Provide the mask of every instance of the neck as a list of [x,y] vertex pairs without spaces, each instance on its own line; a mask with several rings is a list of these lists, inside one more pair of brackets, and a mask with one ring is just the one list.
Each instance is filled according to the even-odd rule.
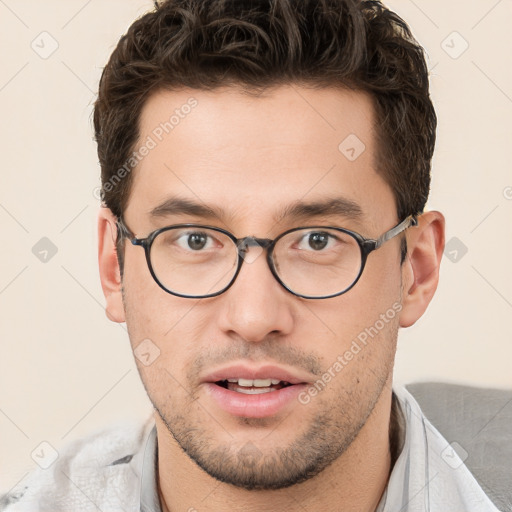
[[158,457],[160,497],[163,512],[187,511],[218,512],[237,510],[256,512],[271,510],[336,512],[341,509],[345,512],[374,512],[386,487],[393,462],[390,450],[390,433],[395,429],[390,429],[391,387],[387,384],[368,420],[348,449],[335,461],[318,475],[304,482],[284,489],[264,491],[247,491],[221,482],[211,477],[192,461],[180,448],[158,416],[156,418],[158,441]]

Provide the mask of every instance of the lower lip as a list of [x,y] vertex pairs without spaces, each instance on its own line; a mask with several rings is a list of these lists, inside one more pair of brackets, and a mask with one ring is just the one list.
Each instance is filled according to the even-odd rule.
[[272,416],[278,413],[295,400],[301,391],[307,387],[306,384],[297,384],[288,386],[275,391],[257,394],[246,394],[226,389],[213,383],[206,383],[206,388],[211,397],[215,400],[219,407],[228,413],[236,416],[250,418],[262,418]]

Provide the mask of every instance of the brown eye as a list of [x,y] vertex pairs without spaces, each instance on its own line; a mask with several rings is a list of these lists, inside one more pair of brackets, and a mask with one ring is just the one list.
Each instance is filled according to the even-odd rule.
[[298,247],[300,250],[311,251],[321,251],[326,248],[331,248],[333,244],[335,237],[331,234],[327,232],[317,231],[312,231],[304,234],[301,238],[298,243]]
[[316,250],[320,250],[324,249],[327,245],[329,240],[329,235],[325,233],[311,233],[308,240],[308,244],[312,249]]
[[187,243],[189,247],[194,250],[198,250],[202,249],[206,246],[207,242],[207,236],[203,234],[196,233],[188,235]]

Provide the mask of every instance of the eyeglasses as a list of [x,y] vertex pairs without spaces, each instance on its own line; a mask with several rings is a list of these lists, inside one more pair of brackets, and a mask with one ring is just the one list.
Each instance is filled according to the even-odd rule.
[[272,239],[250,237],[238,238],[226,230],[212,226],[192,224],[181,224],[161,228],[152,232],[145,238],[136,238],[120,217],[117,223],[120,234],[130,240],[133,245],[143,247],[150,272],[157,284],[168,293],[185,298],[204,298],[218,296],[232,286],[244,261],[251,263],[262,251],[266,249],[267,262],[274,277],[285,289],[296,296],[308,299],[323,299],[338,296],[350,290],[361,277],[369,254],[408,228],[418,224],[416,217],[412,215],[376,239],[368,239],[357,233],[340,227],[313,226],[293,228]]

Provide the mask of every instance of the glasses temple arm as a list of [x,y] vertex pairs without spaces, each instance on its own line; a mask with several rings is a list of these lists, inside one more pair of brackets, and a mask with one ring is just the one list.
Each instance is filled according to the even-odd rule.
[[116,225],[118,229],[118,237],[121,236],[129,239],[130,240],[134,238],[135,238],[135,236],[133,232],[124,224],[124,222],[120,216],[116,222]]
[[415,215],[410,215],[399,224],[382,235],[376,240],[375,249],[379,248],[383,244],[389,240],[393,238],[408,228],[412,226],[418,226],[418,221]]

